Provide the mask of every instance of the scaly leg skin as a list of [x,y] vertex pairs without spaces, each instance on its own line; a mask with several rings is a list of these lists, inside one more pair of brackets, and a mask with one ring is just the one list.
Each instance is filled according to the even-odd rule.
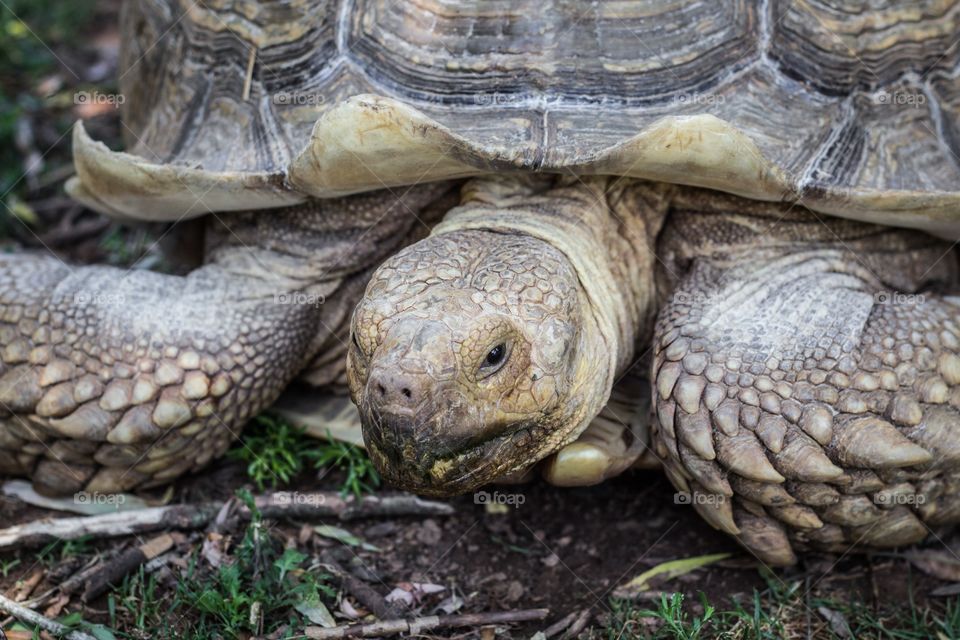
[[0,472],[32,476],[38,492],[61,495],[85,488],[91,491],[124,491],[149,482],[162,482],[202,466],[225,451],[244,421],[271,402],[303,364],[302,357],[317,331],[318,307],[273,302],[279,283],[241,278],[219,265],[205,266],[184,278],[101,267],[68,268],[53,257],[25,255],[0,258],[0,294],[3,304],[1,332],[3,371],[0,383],[0,405],[7,413],[0,424],[0,446],[8,452]]
[[[184,277],[96,266],[71,268],[54,257],[29,254],[0,256],[0,474],[29,476],[40,493],[63,495],[78,491],[115,492],[165,483],[222,455],[250,417],[270,405],[296,374],[335,342],[334,328],[354,305],[363,287],[351,285],[419,224],[412,215],[384,215],[397,200],[381,195],[311,204],[263,213],[223,215],[229,230],[211,223],[207,264]],[[403,206],[421,206],[426,196],[420,192]],[[343,290],[355,291],[355,299],[344,299]]]
[[[895,547],[921,541],[931,527],[960,519],[960,307],[931,291],[956,287],[955,259],[948,246],[920,234],[838,221],[823,222],[798,213],[769,223],[770,234],[760,232],[765,223],[753,215],[720,220],[716,214],[677,213],[660,249],[671,256],[680,282],[657,321],[654,397],[659,420],[655,440],[674,486],[691,494],[695,509],[714,526],[735,536],[762,561],[775,566],[795,563],[795,550],[811,548],[843,552],[856,545]],[[692,240],[698,229],[704,241]],[[895,291],[922,291],[918,296]]]

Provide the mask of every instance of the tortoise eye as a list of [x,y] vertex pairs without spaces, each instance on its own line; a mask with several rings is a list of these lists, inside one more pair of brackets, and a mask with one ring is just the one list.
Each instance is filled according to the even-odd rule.
[[500,344],[493,348],[486,357],[485,366],[495,366],[501,363],[503,360],[506,350],[505,344]]
[[491,375],[503,365],[507,358],[509,349],[507,343],[500,343],[492,348],[487,354],[480,367],[481,372],[486,375]]
[[357,349],[358,352],[363,353],[363,351],[361,347],[356,333],[351,330],[351,337],[353,346]]

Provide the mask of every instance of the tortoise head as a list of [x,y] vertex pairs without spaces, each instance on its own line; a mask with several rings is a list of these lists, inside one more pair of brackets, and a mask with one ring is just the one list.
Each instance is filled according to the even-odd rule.
[[527,467],[572,439],[583,420],[583,361],[592,357],[585,334],[581,291],[575,271],[562,253],[547,243],[526,235],[466,230],[432,236],[403,250],[376,270],[353,317],[348,373],[352,395],[361,412],[365,443],[375,464],[389,482],[424,495],[449,495],[470,491],[501,476]]

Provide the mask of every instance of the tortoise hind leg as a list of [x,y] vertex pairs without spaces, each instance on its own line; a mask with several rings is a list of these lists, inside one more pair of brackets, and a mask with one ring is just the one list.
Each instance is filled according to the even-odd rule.
[[815,548],[845,552],[856,545],[892,547],[914,543],[926,537],[929,526],[960,518],[960,395],[960,307],[943,297],[892,293],[887,283],[910,273],[954,277],[948,262],[935,267],[913,269],[921,255],[935,265],[943,246],[917,252],[883,253],[879,240],[856,258],[847,249],[828,245],[807,250],[752,250],[696,260],[669,304],[659,313],[655,341],[656,447],[665,458],[669,477],[680,491],[690,492],[694,508],[715,527],[733,535],[764,562],[776,565],[793,564],[796,549]]
[[302,429],[308,436],[324,440],[336,440],[364,448],[361,422],[359,412],[349,396],[311,388],[298,387],[288,389],[270,410]]
[[649,382],[634,371],[625,376],[614,386],[608,403],[577,440],[546,459],[543,464],[541,472],[544,478],[553,485],[570,487],[595,485],[619,474],[631,467],[656,468],[660,466],[660,461],[649,447],[650,443],[649,426],[650,421]]

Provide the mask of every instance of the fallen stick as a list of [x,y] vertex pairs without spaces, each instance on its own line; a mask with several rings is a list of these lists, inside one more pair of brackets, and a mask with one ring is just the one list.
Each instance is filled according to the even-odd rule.
[[588,608],[581,611],[579,615],[561,637],[561,640],[571,640],[579,637],[580,633],[584,630],[590,619],[592,609]]
[[174,544],[173,538],[168,534],[163,534],[140,546],[128,550],[102,566],[86,580],[86,588],[82,596],[84,603],[89,602],[108,590],[111,585],[120,582],[128,575],[145,563],[168,551]]
[[43,616],[36,612],[10,600],[4,596],[0,595],[0,610],[28,625],[33,625],[55,636],[64,638],[68,640],[97,640],[93,636],[79,631],[74,631],[67,627]]
[[358,578],[351,574],[338,563],[330,559],[325,559],[324,564],[332,573],[342,589],[349,594],[354,596],[362,605],[372,612],[378,620],[394,619],[399,613],[394,607],[390,605],[380,593]]
[[[224,503],[207,503],[199,505],[179,505],[118,512],[96,516],[41,520],[0,530],[0,551],[10,549],[43,546],[54,541],[75,540],[84,537],[96,539],[147,533],[163,530],[190,530],[205,527],[215,518]],[[352,497],[344,499],[336,492],[279,492],[256,497],[257,506],[264,518],[281,519],[285,518],[302,519],[336,517],[342,520],[373,517],[426,516],[451,515],[455,510],[448,504],[424,500],[408,494],[369,496],[358,500]],[[251,514],[245,506],[236,512],[242,518],[249,519]]]
[[45,577],[46,570],[42,567],[34,571],[32,575],[18,584],[17,588],[13,596],[14,602],[22,603],[30,598],[36,588]]
[[307,637],[317,640],[337,640],[352,637],[375,637],[407,633],[417,635],[429,630],[490,625],[494,624],[524,622],[544,620],[549,614],[549,609],[533,609],[510,612],[487,613],[424,617],[411,620],[392,620],[366,624],[356,624],[331,628],[315,627],[306,627],[304,632]]
[[559,634],[569,628],[578,617],[578,612],[574,611],[569,614],[559,621],[548,627],[543,632],[545,638],[549,639]]
[[28,547],[44,546],[54,541],[75,540],[84,537],[94,539],[125,536],[169,529],[194,529],[203,526],[215,515],[218,505],[180,505],[114,513],[97,516],[54,519],[45,519],[0,530],[0,550]]
[[[61,593],[71,595],[83,588],[90,576],[98,571],[102,563],[98,556],[76,573],[60,583],[58,588]],[[107,556],[109,560],[116,556],[112,554]]]
[[[425,500],[410,494],[397,494],[381,496],[371,495],[358,499],[353,496],[343,497],[337,492],[276,492],[255,498],[255,505],[264,518],[301,518],[308,519],[312,517],[332,516],[344,521],[372,517],[396,517],[413,515],[424,516],[440,516],[453,514],[454,510],[449,504]],[[237,512],[249,518],[249,511],[244,504]]]

